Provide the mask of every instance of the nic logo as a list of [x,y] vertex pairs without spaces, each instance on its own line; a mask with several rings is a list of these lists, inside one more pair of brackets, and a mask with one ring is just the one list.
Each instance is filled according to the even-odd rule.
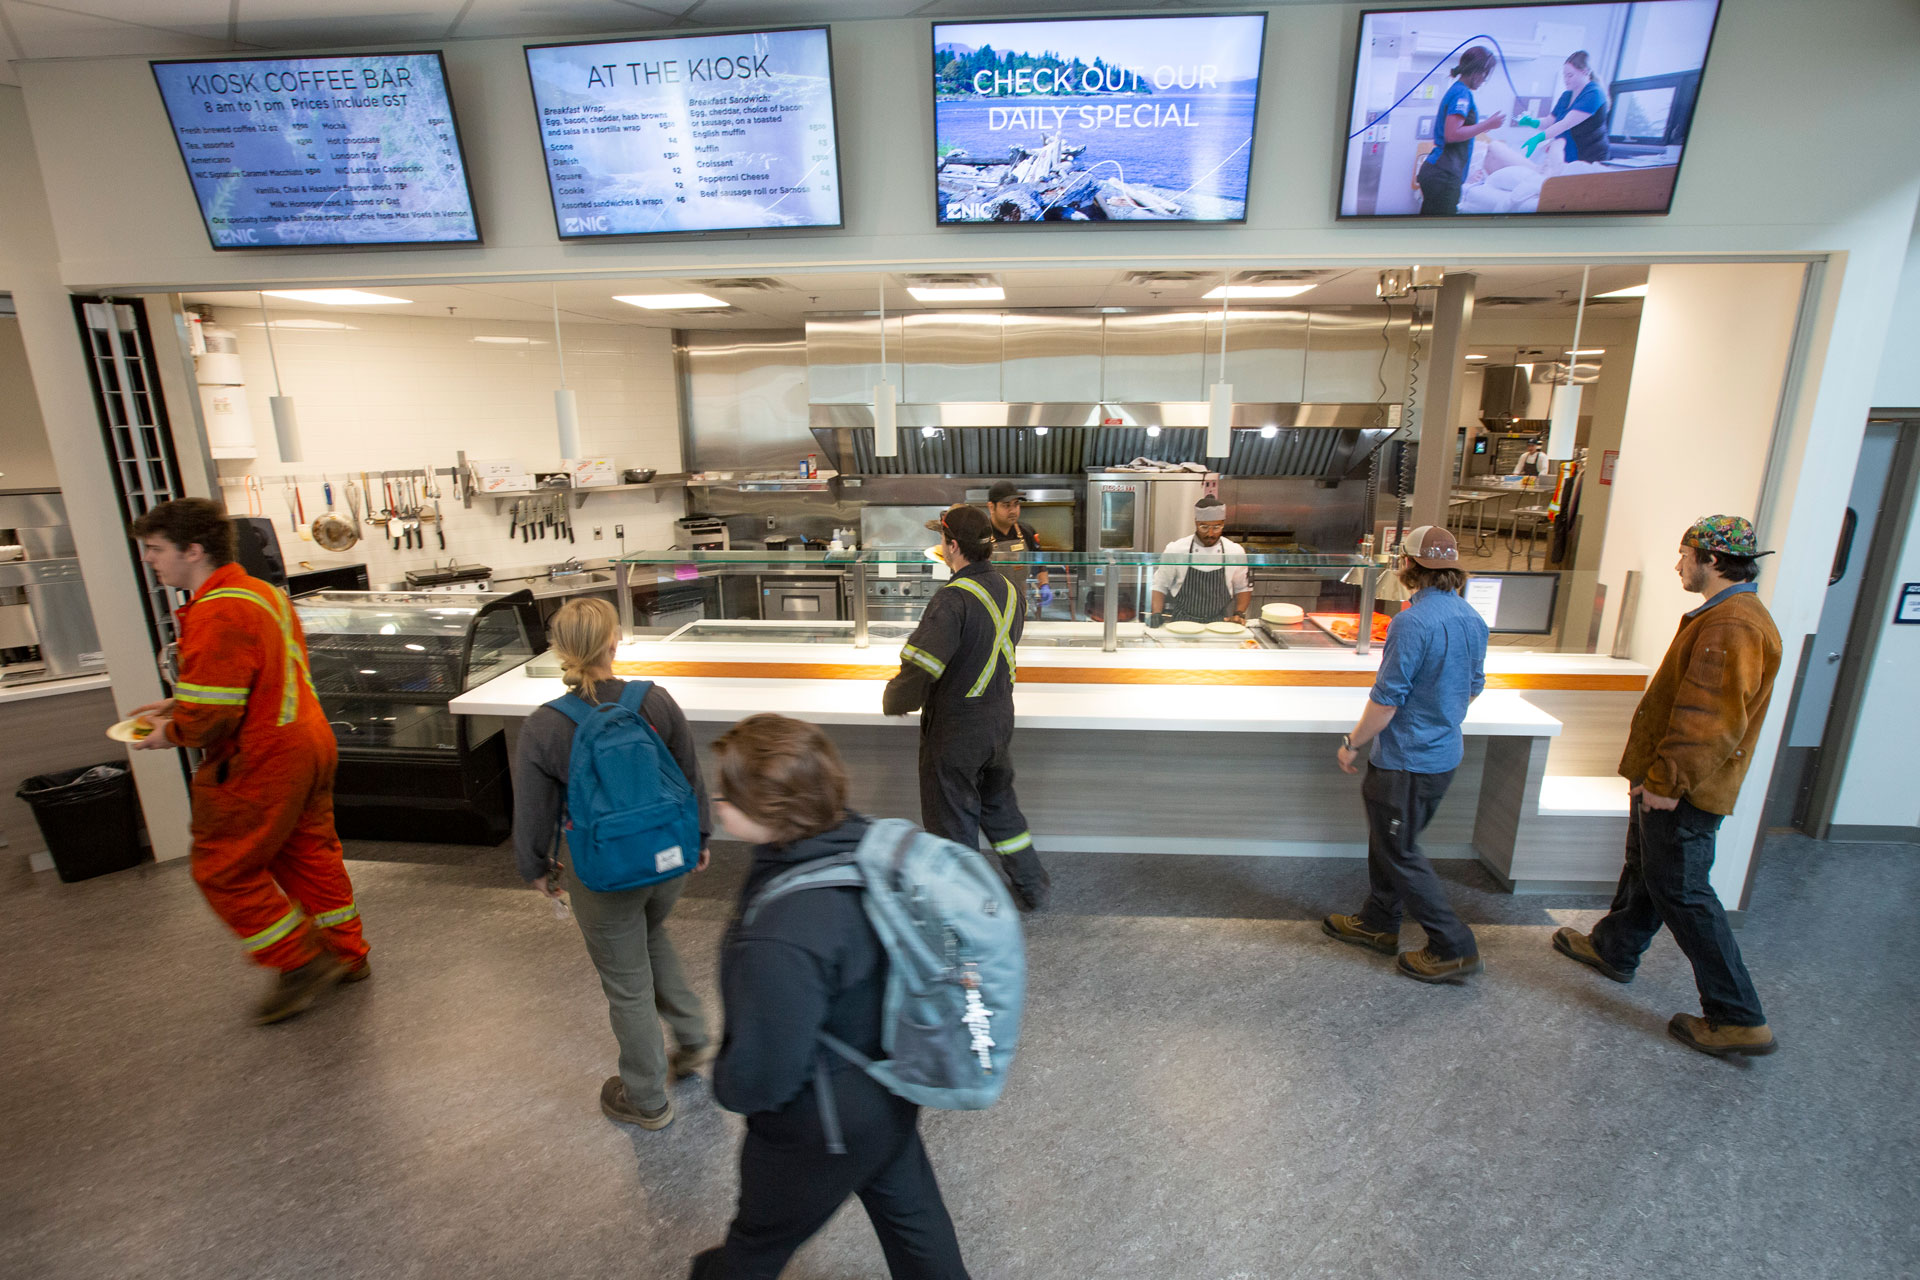
[[257,232],[252,229],[244,229],[236,230],[222,229],[216,231],[216,237],[219,244],[223,246],[234,245],[258,245]]
[[563,219],[563,230],[565,234],[572,235],[602,233],[612,230],[606,216],[593,216],[591,217],[567,217]]
[[992,204],[975,202],[956,202],[947,204],[944,217],[948,221],[992,221],[996,210]]

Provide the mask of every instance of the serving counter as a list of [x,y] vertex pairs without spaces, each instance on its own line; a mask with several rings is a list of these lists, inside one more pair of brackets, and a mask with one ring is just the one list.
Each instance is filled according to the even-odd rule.
[[[1041,850],[1363,857],[1367,834],[1357,778],[1337,770],[1333,747],[1361,712],[1380,655],[1337,644],[1207,646],[1173,643],[1136,621],[1110,628],[1100,623],[1030,621],[1018,654],[1014,751],[1020,798]],[[1597,656],[1495,650],[1488,657],[1488,689],[1468,711],[1466,757],[1423,842],[1434,857],[1476,857],[1505,885],[1518,891],[1605,890],[1618,877],[1626,814],[1624,783],[1606,781],[1647,673],[1644,666]],[[720,621],[627,637],[616,652],[616,673],[660,682],[681,703],[703,746],[744,715],[774,711],[825,726],[849,764],[856,806],[871,813],[918,819],[917,725],[880,714],[883,683],[898,670],[900,646],[912,624],[874,622],[858,644],[851,624]],[[456,714],[521,717],[564,691],[556,675],[542,675],[537,664],[507,673],[452,700]]]

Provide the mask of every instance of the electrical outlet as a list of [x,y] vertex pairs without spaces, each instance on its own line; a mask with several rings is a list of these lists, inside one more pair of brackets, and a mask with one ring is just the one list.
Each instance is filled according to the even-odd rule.
[[766,529],[771,530],[776,529],[776,516],[769,515],[766,519]]
[[592,536],[594,540],[601,540],[603,536],[602,526],[594,526],[592,529]]
[[618,539],[624,540],[624,526],[617,523],[614,527],[614,536]]

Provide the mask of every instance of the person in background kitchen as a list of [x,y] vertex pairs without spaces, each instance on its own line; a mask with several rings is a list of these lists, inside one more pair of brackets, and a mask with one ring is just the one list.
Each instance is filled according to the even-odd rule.
[[134,710],[153,726],[135,749],[198,748],[203,754],[191,784],[191,874],[215,913],[239,936],[255,963],[278,971],[278,979],[256,1011],[256,1021],[269,1024],[300,1013],[332,986],[370,977],[369,952],[334,823],[333,788],[338,759],[337,742],[312,685],[302,627],[286,595],[235,565],[235,529],[221,508],[207,499],[187,498],[158,504],[131,524],[145,561],[163,585],[191,594],[178,610],[179,668],[172,698]]
[[[850,1195],[858,1195],[877,1236],[893,1280],[967,1280],[957,1236],[918,1129],[919,1109],[821,1045],[823,1032],[872,1057],[883,1057],[882,1030],[888,971],[887,954],[867,917],[860,888],[819,888],[787,895],[750,914],[751,904],[774,878],[858,848],[870,819],[849,810],[847,773],[830,739],[816,726],[777,715],[761,713],[738,722],[713,744],[720,792],[714,804],[728,833],[755,846],[737,908],[721,947],[720,979],[725,1015],[722,1049],[713,1070],[713,1092],[721,1106],[746,1117],[736,1212],[722,1244],[693,1258],[691,1280],[773,1280],[800,1246],[825,1226]],[[826,1080],[845,1152],[830,1155],[817,1083]]]
[[[1338,765],[1345,773],[1355,773],[1359,748],[1374,743],[1362,789],[1369,830],[1368,865],[1370,894],[1357,914],[1325,916],[1322,927],[1329,936],[1394,957],[1403,974],[1424,983],[1458,983],[1482,968],[1473,934],[1453,910],[1433,866],[1419,846],[1418,837],[1433,816],[1465,754],[1461,726],[1471,701],[1482,692],[1489,627],[1461,595],[1466,583],[1455,538],[1444,527],[1420,526],[1405,534],[1406,560],[1398,575],[1412,599],[1390,623],[1375,683],[1360,719],[1336,752]],[[1398,933],[1404,910],[1422,927],[1428,940],[1421,951],[1398,952]]]
[[919,761],[922,825],[931,833],[973,848],[984,830],[994,856],[991,860],[1024,910],[1038,910],[1049,896],[1050,879],[1033,848],[1032,836],[1015,794],[1010,744],[1014,723],[1015,650],[1024,628],[1019,588],[992,566],[994,526],[980,509],[960,505],[940,516],[942,558],[955,575],[931,597],[918,625],[903,647],[900,670],[883,691],[883,712],[891,717],[921,710]]
[[1516,476],[1545,476],[1551,473],[1553,465],[1544,453],[1538,439],[1529,439],[1524,452],[1516,463],[1512,474]]
[[1171,559],[1203,560],[1218,557],[1219,567],[1203,564],[1165,564],[1156,569],[1152,579],[1151,625],[1158,627],[1173,621],[1244,623],[1251,598],[1251,585],[1244,547],[1225,537],[1226,508],[1219,498],[1208,494],[1194,507],[1195,533],[1168,543],[1161,554]]
[[[996,558],[1031,557],[1041,551],[1037,533],[1032,526],[1021,522],[1022,493],[1011,481],[1000,480],[989,489],[987,511],[994,529],[994,550]],[[1002,564],[1001,572],[1019,587],[1029,579],[1035,589],[1036,615],[1054,599],[1048,569],[1041,567]]]
[[1733,810],[1766,715],[1783,650],[1779,633],[1755,586],[1760,553],[1752,525],[1743,517],[1716,515],[1698,520],[1682,537],[1676,569],[1684,589],[1705,599],[1686,615],[1635,711],[1618,773],[1629,781],[1632,808],[1625,846],[1625,864],[1610,910],[1587,935],[1565,926],[1553,935],[1553,948],[1620,984],[1630,982],[1644,953],[1664,923],[1693,967],[1704,1017],[1677,1013],[1668,1024],[1669,1034],[1692,1048],[1720,1057],[1771,1053],[1777,1045],[1711,879],[1718,826]]
[[[688,881],[685,875],[636,889],[601,893],[582,886],[568,871],[572,910],[608,1001],[610,1023],[619,1049],[619,1073],[604,1081],[599,1102],[606,1117],[647,1130],[661,1130],[675,1118],[668,1086],[696,1073],[716,1055],[700,1000],[691,988],[664,926]],[[530,714],[520,734],[512,769],[515,861],[522,880],[555,900],[563,894],[554,835],[565,806],[576,725],[563,711],[545,705]],[[619,635],[615,608],[601,599],[580,598],[561,606],[548,627],[567,690],[596,705],[617,704],[626,682],[613,676],[613,658]],[[656,683],[641,703],[641,715],[665,743],[698,799],[701,848],[695,870],[708,866],[712,813],[688,721],[672,696]],[[671,1027],[677,1046],[669,1053],[661,1031],[661,1018]]]

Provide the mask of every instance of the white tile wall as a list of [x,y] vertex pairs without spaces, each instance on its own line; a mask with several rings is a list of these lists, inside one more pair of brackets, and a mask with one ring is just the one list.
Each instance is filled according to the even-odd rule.
[[[674,520],[685,512],[683,490],[641,491],[590,496],[575,513],[575,543],[508,539],[509,515],[494,515],[492,499],[476,497],[471,510],[443,495],[447,549],[441,552],[428,524],[425,550],[393,550],[376,528],[363,527],[363,540],[347,553],[330,553],[292,533],[277,474],[332,472],[337,506],[345,512],[344,480],[363,471],[452,466],[461,448],[472,458],[515,458],[532,470],[556,470],[559,456],[552,395],[561,381],[552,325],[394,316],[326,308],[273,312],[274,320],[311,320],[353,325],[350,329],[273,328],[282,391],[295,399],[305,458],[297,467],[279,462],[269,406],[275,380],[260,315],[245,309],[217,308],[212,322],[238,334],[259,457],[219,463],[222,476],[259,475],[265,486],[265,514],[275,519],[290,570],[365,562],[374,581],[397,581],[405,571],[456,558],[498,570],[618,554],[613,526],[624,524],[628,551],[671,547]],[[651,467],[666,474],[683,470],[669,330],[597,324],[564,324],[566,376],[578,399],[583,453],[614,458],[616,468]],[[318,483],[302,487],[309,522],[325,508]],[[227,487],[227,503],[236,515],[248,509],[245,488]],[[515,343],[479,342],[482,337],[520,339]]]

